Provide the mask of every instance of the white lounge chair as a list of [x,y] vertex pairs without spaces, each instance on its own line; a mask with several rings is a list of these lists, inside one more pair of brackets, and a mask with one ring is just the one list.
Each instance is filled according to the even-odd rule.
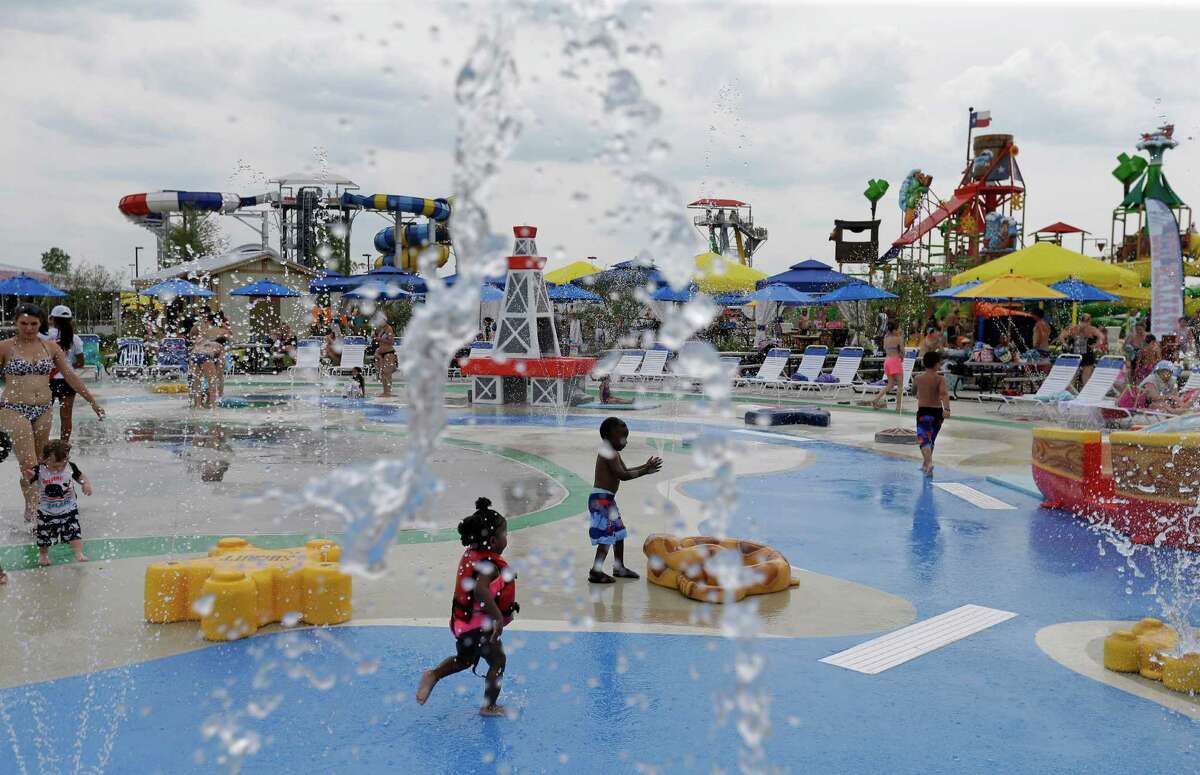
[[[914,371],[919,351],[915,348],[905,349],[902,361],[902,375],[900,387],[901,394],[907,394],[910,388],[912,375]],[[857,383],[852,388],[865,394],[876,395],[887,389],[887,383]]]
[[645,356],[645,351],[635,351],[627,353],[623,353],[612,371],[611,378],[613,382],[636,379],[636,373],[643,361]]
[[1088,381],[1073,399],[1055,402],[1055,407],[1061,419],[1078,412],[1099,409],[1109,409],[1122,411],[1129,415],[1131,411],[1116,406],[1108,397],[1113,390],[1117,379],[1125,370],[1125,359],[1118,356],[1106,356],[1099,359]]
[[810,383],[815,383],[816,379],[822,372],[828,351],[827,347],[819,345],[810,345],[804,351],[801,362],[796,370],[787,382],[788,387]]
[[859,368],[864,356],[864,349],[860,347],[843,347],[839,352],[835,363],[830,373],[833,381],[827,382],[817,381],[810,383],[798,383],[797,387],[802,391],[819,392],[822,396],[831,397],[844,390],[854,389]]
[[136,377],[144,375],[146,370],[145,355],[145,343],[143,339],[130,337],[117,339],[117,358],[112,370],[113,376],[117,378],[130,377]]
[[661,381],[667,376],[664,370],[669,353],[665,348],[656,347],[646,352],[642,361],[634,376],[637,379],[645,381]]
[[721,380],[728,384],[736,379],[741,358],[730,356],[720,357],[716,368],[720,371],[715,374],[710,366],[701,366],[701,362],[708,363],[707,359],[687,357],[694,354],[694,349],[712,347],[705,343],[688,342],[681,348],[676,358],[671,361],[671,371],[667,376],[675,380],[677,385],[684,390],[696,389],[707,380],[714,379]]
[[323,338],[308,338],[298,341],[296,349],[296,363],[288,369],[289,374],[294,378],[297,372],[302,370],[307,371],[319,372],[320,368],[321,351],[323,346]]
[[341,341],[340,363],[330,368],[330,373],[335,375],[348,374],[352,372],[354,368],[359,368],[366,372],[365,357],[367,342],[366,337],[344,337]]
[[1003,414],[1006,407],[1018,407],[1037,410],[1045,414],[1054,408],[1056,402],[1061,399],[1061,394],[1068,391],[1073,382],[1080,367],[1082,356],[1075,354],[1062,354],[1055,361],[1049,373],[1034,394],[1017,396],[999,396],[1001,402],[996,409],[998,413]]
[[768,384],[780,384],[787,381],[783,376],[790,354],[790,350],[779,348],[775,348],[768,351],[767,355],[754,376],[741,378],[734,381],[735,387],[753,386],[760,386]]

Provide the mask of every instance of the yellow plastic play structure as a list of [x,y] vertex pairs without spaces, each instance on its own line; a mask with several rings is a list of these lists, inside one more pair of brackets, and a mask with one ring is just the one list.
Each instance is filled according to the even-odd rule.
[[303,547],[286,549],[260,549],[241,538],[222,538],[205,558],[154,563],[145,570],[144,615],[146,622],[199,621],[205,640],[235,640],[255,633],[260,626],[293,618],[315,625],[336,624],[350,620],[352,613],[352,578],[339,569],[340,546],[326,539],[310,539]]
[[185,393],[189,390],[186,382],[172,382],[170,383],[156,383],[151,386],[151,392],[155,394],[172,394]]
[[1157,619],[1144,618],[1130,629],[1116,630],[1104,640],[1104,667],[1115,672],[1137,673],[1144,678],[1162,682],[1165,687],[1176,691],[1193,693],[1200,690],[1200,653],[1192,652],[1176,657],[1167,654],[1177,648],[1179,637],[1176,631]]
[[725,603],[726,591],[703,569],[707,560],[721,551],[733,550],[741,553],[743,565],[755,571],[758,581],[754,584],[733,590],[733,598],[738,601],[748,596],[782,591],[799,584],[799,578],[793,574],[790,563],[780,552],[768,546],[752,542],[703,536],[681,538],[664,534],[651,534],[644,543],[643,550],[648,559],[647,579],[652,583],[677,590],[686,597],[700,602]]

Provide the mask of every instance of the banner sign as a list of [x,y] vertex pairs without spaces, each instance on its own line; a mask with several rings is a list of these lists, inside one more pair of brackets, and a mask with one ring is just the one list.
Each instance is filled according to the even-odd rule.
[[1171,209],[1162,201],[1155,199],[1146,199],[1145,204],[1151,256],[1151,286],[1152,308],[1151,331],[1156,336],[1176,333],[1179,318],[1184,315],[1183,292],[1183,272],[1178,223]]

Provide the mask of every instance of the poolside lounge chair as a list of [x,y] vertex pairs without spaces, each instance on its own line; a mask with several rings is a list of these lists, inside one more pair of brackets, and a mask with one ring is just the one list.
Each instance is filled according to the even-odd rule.
[[303,370],[319,372],[321,364],[321,352],[323,345],[323,338],[306,338],[299,341],[296,348],[296,363],[288,369],[289,374],[294,377],[298,371]]
[[329,372],[336,375],[345,374],[350,374],[354,368],[359,368],[366,372],[365,355],[368,342],[367,337],[353,336],[346,336],[341,341],[340,364],[330,367]]
[[1061,398],[1062,394],[1068,391],[1080,367],[1082,356],[1075,354],[1062,354],[1055,361],[1049,373],[1033,395],[999,396],[1001,402],[996,410],[1003,415],[1005,407],[1018,407],[1035,410],[1042,413],[1047,414]]
[[750,377],[738,378],[734,383],[735,387],[751,387],[769,384],[781,384],[787,381],[783,376],[790,354],[790,350],[779,348],[775,348],[768,351],[756,374]]
[[1099,409],[1116,410],[1131,416],[1134,412],[1117,406],[1109,397],[1114,388],[1117,379],[1125,370],[1125,359],[1119,356],[1106,356],[1099,359],[1088,381],[1073,399],[1056,402],[1054,407],[1062,419],[1075,412]]
[[611,378],[613,382],[636,379],[636,372],[645,358],[645,352],[640,350],[622,354],[619,359],[611,374]]
[[145,355],[145,344],[142,338],[117,338],[117,352],[116,361],[111,371],[115,378],[129,378],[141,376],[146,372]]
[[700,387],[708,378],[720,379],[726,384],[738,377],[738,369],[740,365],[740,358],[733,356],[720,357],[718,365],[719,373],[715,374],[708,369],[703,370],[709,373],[699,373],[697,360],[687,357],[688,352],[693,348],[710,346],[705,344],[690,342],[684,345],[679,352],[678,357],[671,361],[671,371],[667,376],[675,380],[677,386],[687,390]]
[[96,380],[101,378],[103,363],[100,347],[100,337],[95,334],[82,334],[78,336],[83,344],[83,354],[84,362],[82,367],[76,370],[82,379],[89,370],[93,372]]
[[823,369],[828,351],[827,347],[819,345],[809,345],[804,351],[801,362],[796,370],[787,381],[789,387],[811,383],[815,383]]
[[843,347],[839,352],[835,363],[830,373],[831,381],[817,381],[810,383],[798,383],[798,389],[810,392],[818,392],[823,396],[832,397],[844,390],[853,390],[856,386],[855,380],[864,355],[864,349],[860,347]]
[[156,354],[155,363],[150,369],[151,378],[160,378],[166,375],[175,375],[180,379],[184,379],[188,372],[188,359],[189,353],[187,340],[181,337],[166,337],[160,341]]
[[[902,374],[900,388],[901,394],[907,394],[910,389],[912,376],[919,353],[918,348],[909,348],[904,350],[904,355],[902,361]],[[877,395],[887,389],[887,382],[881,383],[856,383],[853,387],[856,391],[868,394]]]
[[646,352],[640,366],[633,376],[638,380],[647,381],[662,381],[667,375],[664,370],[669,353],[667,349],[660,347],[656,347]]

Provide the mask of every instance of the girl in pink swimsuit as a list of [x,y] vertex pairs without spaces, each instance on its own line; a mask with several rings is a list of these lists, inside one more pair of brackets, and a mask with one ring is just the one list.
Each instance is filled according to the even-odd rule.
[[884,363],[884,375],[887,380],[887,385],[875,398],[872,402],[873,409],[880,409],[886,401],[889,394],[895,389],[897,396],[896,406],[898,414],[902,409],[903,389],[902,385],[903,375],[902,338],[900,333],[898,321],[893,320],[888,322],[887,331],[883,340],[885,358]]

